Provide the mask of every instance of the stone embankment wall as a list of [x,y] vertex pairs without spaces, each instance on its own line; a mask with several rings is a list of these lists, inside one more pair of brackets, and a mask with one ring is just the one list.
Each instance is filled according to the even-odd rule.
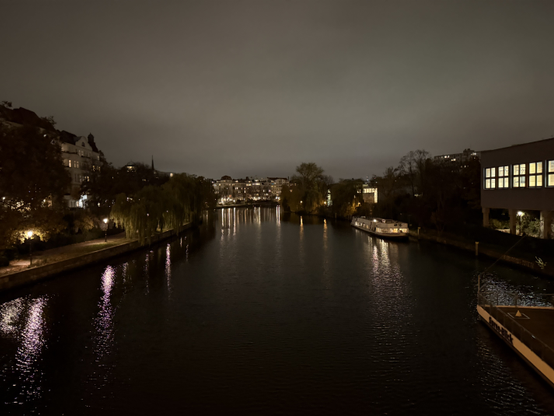
[[[6,290],[25,285],[69,271],[77,269],[128,253],[146,247],[140,245],[137,240],[130,242],[61,261],[46,265],[8,274],[0,277],[0,290]],[[177,235],[173,229],[152,237],[152,245]],[[183,230],[191,228],[191,223],[183,226]]]
[[516,265],[525,268],[542,275],[554,276],[554,267],[546,267],[542,270],[538,264],[538,263],[516,257],[510,256],[496,250],[492,250],[488,248],[477,246],[477,249],[475,243],[463,242],[443,237],[436,236],[423,233],[418,234],[417,231],[410,230],[410,240],[422,240],[433,241],[438,243],[456,247],[463,250],[474,252],[478,256],[486,256],[495,259],[499,259],[503,262]]

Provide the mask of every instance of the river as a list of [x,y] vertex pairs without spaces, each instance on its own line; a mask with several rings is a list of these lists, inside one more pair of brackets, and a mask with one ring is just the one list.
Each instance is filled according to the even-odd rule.
[[[169,242],[136,253],[0,295],[0,415],[159,415],[164,414],[351,415],[494,415],[554,415],[553,390],[476,317],[477,274],[492,262],[441,245],[385,241],[351,228],[348,223],[326,221],[319,218],[281,215],[278,208],[223,209],[206,219],[203,226]],[[488,277],[491,287],[519,292],[522,299],[542,293],[554,293],[554,281],[496,264]]]

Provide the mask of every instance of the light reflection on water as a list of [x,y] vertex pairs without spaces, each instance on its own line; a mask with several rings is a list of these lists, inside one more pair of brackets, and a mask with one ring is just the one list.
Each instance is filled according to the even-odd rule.
[[103,295],[98,305],[99,309],[98,315],[95,321],[96,337],[95,336],[96,342],[95,350],[97,357],[97,362],[101,362],[102,358],[110,353],[113,347],[114,339],[114,324],[113,322],[115,313],[114,308],[111,302],[111,295],[115,282],[115,269],[111,266],[107,266],[101,278],[101,287]]
[[519,285],[515,286],[495,273],[487,273],[482,275],[481,282],[481,293],[496,304],[501,305],[512,305],[516,304],[522,306],[527,306],[550,307],[554,306],[554,293],[545,289],[542,292],[533,285]]
[[171,244],[168,243],[166,246],[166,252],[165,269],[165,273],[168,291],[169,295],[171,292]]
[[34,299],[26,298],[19,298],[0,306],[0,318],[2,333],[18,343],[12,364],[5,366],[2,370],[2,378],[6,378],[9,373],[17,376],[18,383],[4,388],[5,400],[10,400],[4,404],[10,403],[20,405],[27,402],[32,402],[42,397],[42,385],[43,373],[40,362],[43,351],[47,341],[44,312],[49,300],[45,295]]
[[[218,211],[215,227],[199,245],[194,232],[123,259],[45,283],[34,297],[17,297],[0,304],[0,352],[4,357],[3,381],[9,385],[8,402],[25,401],[17,415],[44,412],[44,403],[50,404],[49,414],[193,414],[387,414],[391,415],[442,414],[548,414],[553,400],[534,394],[541,387],[518,361],[475,318],[474,272],[487,264],[459,253],[437,252],[422,245],[383,240],[341,224],[312,217],[279,217],[279,209],[231,209]],[[517,282],[503,279],[500,273],[489,277],[498,291],[518,287]],[[527,285],[519,289],[524,300],[534,300],[538,291],[526,276]],[[57,324],[61,332],[51,336]]]
[[24,307],[24,298],[18,298],[0,305],[0,330],[4,336],[16,336],[18,332],[17,325]]

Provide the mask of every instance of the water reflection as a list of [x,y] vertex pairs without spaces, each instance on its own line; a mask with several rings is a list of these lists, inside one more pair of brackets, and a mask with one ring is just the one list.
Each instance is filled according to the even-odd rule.
[[24,304],[23,298],[18,298],[16,299],[5,303],[0,306],[0,330],[4,336],[16,336],[18,331],[17,325],[23,310]]
[[[0,352],[3,376],[11,408],[1,414],[152,414],[161,407],[192,413],[223,413],[290,414],[306,407],[304,414],[356,414],[365,408],[376,414],[504,414],[553,414],[552,398],[537,398],[537,380],[520,375],[532,372],[518,363],[509,350],[494,349],[497,339],[475,321],[474,294],[469,278],[476,265],[473,257],[453,253],[450,259],[437,249],[374,238],[338,222],[307,216],[277,219],[278,209],[230,209],[226,219],[213,218],[205,229],[191,230],[186,238],[135,253],[108,268],[93,267],[68,276],[43,282],[34,289],[49,294],[46,307],[22,297],[0,304]],[[43,392],[41,400],[32,402],[33,409],[12,403],[30,401],[26,391]],[[27,369],[36,384],[23,383],[19,369]],[[527,301],[536,298],[536,292],[524,290]],[[504,288],[510,289],[516,285],[507,278]],[[216,237],[226,232],[223,245]],[[144,285],[150,288],[148,297],[144,296]],[[300,226],[303,240],[299,247]],[[525,283],[533,286],[532,276]]]
[[149,270],[150,254],[148,251],[145,256],[144,265],[145,285],[145,291],[148,296],[150,290],[149,285],[149,280],[148,278],[149,274]]
[[170,249],[171,247],[169,243],[166,246],[166,250],[165,271],[166,281],[167,287],[169,292],[171,292],[171,251]]
[[514,285],[503,276],[501,277],[494,273],[489,272],[481,274],[481,293],[496,304],[501,305],[512,305],[516,304],[521,306],[554,307],[554,294],[544,288],[541,292],[535,285],[523,284]]
[[4,380],[10,371],[17,376],[18,383],[10,386],[4,391],[11,403],[20,405],[40,398],[43,374],[40,364],[42,353],[46,343],[46,330],[44,312],[49,299],[45,296],[33,299],[19,298],[4,304],[0,307],[0,318],[2,334],[16,340],[18,344],[14,359],[14,363],[11,367],[7,366],[2,371]]
[[220,230],[222,234],[229,235],[236,235],[242,225],[255,224],[261,225],[262,222],[273,222],[280,225],[281,219],[281,213],[280,208],[278,205],[276,208],[262,209],[260,207],[230,208],[224,208],[220,210]]
[[111,352],[114,339],[114,325],[113,321],[114,317],[114,308],[111,302],[111,295],[115,280],[115,272],[113,266],[107,266],[101,278],[101,287],[103,295],[99,303],[99,310],[98,315],[95,321],[96,337],[96,343],[95,350],[97,357],[97,362],[99,362],[103,357]]

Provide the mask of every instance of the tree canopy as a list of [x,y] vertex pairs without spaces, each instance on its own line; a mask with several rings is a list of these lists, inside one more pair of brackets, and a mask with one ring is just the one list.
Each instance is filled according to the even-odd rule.
[[284,188],[282,193],[283,205],[288,209],[297,212],[315,213],[319,208],[323,206],[326,198],[327,192],[332,180],[329,176],[324,175],[324,170],[315,163],[303,163],[296,167],[297,174],[291,178],[291,185]]
[[137,238],[142,245],[158,232],[170,229],[180,231],[182,226],[191,221],[195,222],[199,221],[202,210],[215,207],[216,199],[211,182],[203,178],[185,174],[175,174],[162,186],[147,185],[130,196],[124,193],[118,194],[111,210],[110,217],[125,228],[128,238]]
[[427,151],[421,150],[411,151],[400,159],[399,167],[390,167],[380,176],[373,176],[372,185],[378,187],[379,197],[379,202],[376,208],[376,214],[388,218],[409,219],[421,226],[432,226],[441,231],[450,224],[457,224],[473,220],[480,215],[480,162],[471,149],[465,149],[460,160],[451,159],[433,158]]
[[62,162],[61,149],[54,132],[47,132],[36,127],[25,125],[21,127],[14,127],[0,123],[0,194],[3,198],[0,202],[0,247],[4,249],[16,243],[24,237],[24,233],[31,230],[43,240],[65,228],[65,224],[62,219],[63,198],[70,185],[71,179]]

